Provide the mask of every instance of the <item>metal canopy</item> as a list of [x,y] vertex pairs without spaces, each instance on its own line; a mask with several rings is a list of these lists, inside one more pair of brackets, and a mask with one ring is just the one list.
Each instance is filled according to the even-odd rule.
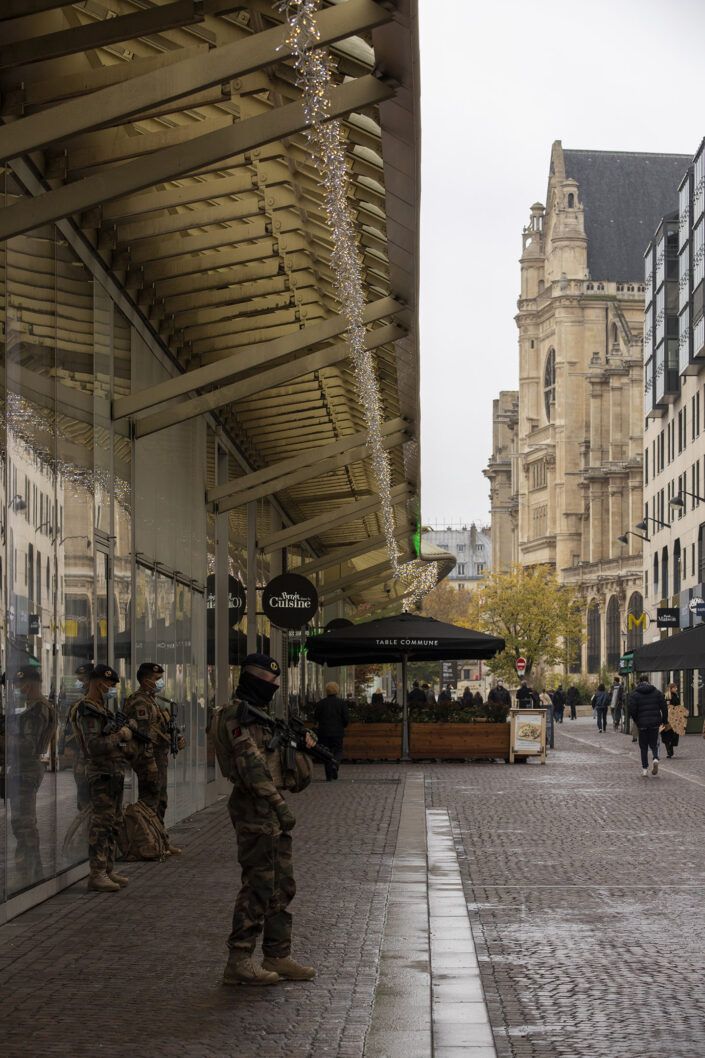
[[[383,593],[385,552],[377,486],[365,447],[366,428],[339,309],[324,195],[305,134],[307,121],[280,14],[267,0],[215,0],[90,0],[62,4],[52,0],[4,0],[0,54],[0,158],[26,191],[0,209],[0,238],[8,239],[54,222],[75,242],[148,343],[161,349],[175,367],[172,380],[115,398],[112,415],[123,431],[131,420],[136,441],[195,416],[207,415],[240,454],[230,464],[231,481],[216,484],[213,467],[207,499],[222,512],[269,496],[279,512],[282,528],[257,542],[264,555],[284,547],[314,555],[302,566],[334,586],[328,598],[373,599]],[[331,116],[339,117],[347,151],[351,195],[366,298],[367,346],[373,351],[381,390],[400,552],[412,555],[419,505],[418,242],[420,129],[416,0],[323,0],[318,20],[321,44],[328,45],[332,63]],[[26,287],[41,301],[44,281],[40,245],[26,264]]]

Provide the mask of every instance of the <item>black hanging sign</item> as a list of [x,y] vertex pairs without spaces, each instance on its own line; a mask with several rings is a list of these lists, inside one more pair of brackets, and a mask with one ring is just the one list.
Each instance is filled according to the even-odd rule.
[[657,608],[657,628],[680,627],[680,608]]
[[262,598],[262,609],[273,625],[283,629],[298,629],[303,627],[316,615],[318,608],[318,596],[315,586],[303,576],[293,573],[287,573],[276,577],[265,586]]
[[[231,575],[228,576],[228,598],[229,620],[231,624],[239,622],[245,612],[246,606],[246,595],[245,588],[239,580]],[[206,586],[206,607],[209,611],[215,609],[215,574],[211,574],[207,577]]]

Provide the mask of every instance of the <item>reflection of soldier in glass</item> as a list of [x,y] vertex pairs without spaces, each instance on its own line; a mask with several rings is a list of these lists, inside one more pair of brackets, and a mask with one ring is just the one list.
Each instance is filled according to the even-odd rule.
[[[170,746],[169,725],[170,717],[168,711],[159,703],[158,694],[164,689],[163,666],[149,662],[141,664],[137,672],[139,687],[125,702],[124,713],[137,724],[138,728],[154,740],[154,745],[145,747],[134,760],[132,766],[138,777],[139,788],[138,799],[152,809],[163,823],[168,803],[168,763]],[[186,745],[185,738],[178,734],[178,749],[183,750]],[[179,854],[182,850],[170,844],[169,849],[170,854]]]
[[73,723],[75,735],[86,763],[86,776],[90,792],[90,812],[88,842],[90,869],[87,889],[99,892],[111,892],[128,885],[129,879],[116,873],[114,869],[115,846],[118,831],[122,821],[122,802],[125,766],[127,758],[125,746],[132,738],[131,728],[123,727],[118,730],[108,704],[115,695],[118,676],[110,666],[99,664],[92,670],[87,694],[77,703]]
[[82,756],[79,744],[75,736],[73,726],[76,716],[76,711],[80,700],[88,691],[90,674],[93,667],[91,663],[83,663],[75,670],[76,678],[76,688],[80,693],[79,698],[69,708],[67,716],[64,738],[64,749],[73,752],[73,772],[77,790],[77,807],[79,811],[86,807],[90,799],[89,785],[86,776],[86,762]]
[[14,678],[16,702],[14,714],[9,718],[8,731],[10,737],[8,793],[10,803],[12,832],[16,840],[15,859],[17,868],[26,875],[41,876],[40,842],[36,809],[37,794],[45,773],[45,764],[42,758],[49,749],[57,727],[56,708],[41,694],[42,671],[35,665],[27,665],[17,671]]

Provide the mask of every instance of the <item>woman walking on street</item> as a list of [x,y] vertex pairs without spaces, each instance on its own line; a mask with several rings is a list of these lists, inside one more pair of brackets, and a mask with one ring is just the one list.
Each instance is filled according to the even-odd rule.
[[665,698],[668,704],[668,722],[661,730],[661,740],[666,749],[668,758],[672,758],[674,754],[674,749],[679,743],[680,734],[685,734],[687,715],[687,711],[681,704],[677,684],[671,682],[668,686]]

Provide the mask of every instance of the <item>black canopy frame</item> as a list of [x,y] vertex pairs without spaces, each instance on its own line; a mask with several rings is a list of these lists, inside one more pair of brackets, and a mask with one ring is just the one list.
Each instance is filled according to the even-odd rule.
[[323,634],[307,637],[307,653],[309,660],[322,664],[335,665],[382,663],[402,663],[402,759],[409,760],[409,738],[407,692],[407,668],[409,661],[489,659],[506,648],[504,639],[420,615],[402,613],[343,628],[337,628]]

